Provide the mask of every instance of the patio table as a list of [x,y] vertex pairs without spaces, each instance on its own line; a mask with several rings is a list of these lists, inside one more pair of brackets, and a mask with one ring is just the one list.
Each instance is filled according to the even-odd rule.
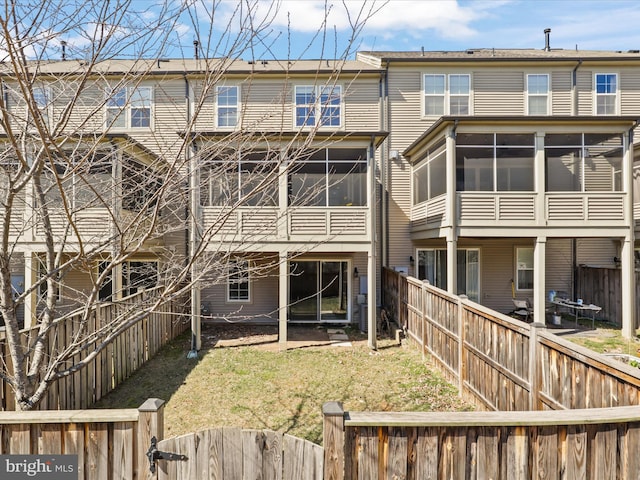
[[[550,303],[552,303],[561,307],[564,307],[573,312],[575,319],[576,326],[578,324],[578,320],[580,316],[584,318],[590,318],[592,321],[592,328],[596,327],[595,326],[595,315],[601,311],[602,307],[592,304],[588,304],[576,302],[570,300],[564,299],[555,299]],[[591,316],[580,315],[583,312],[589,312]]]

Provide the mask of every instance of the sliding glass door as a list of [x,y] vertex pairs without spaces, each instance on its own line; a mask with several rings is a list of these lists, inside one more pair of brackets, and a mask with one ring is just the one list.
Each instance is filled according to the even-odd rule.
[[344,261],[295,261],[290,263],[289,290],[289,321],[329,322],[334,321],[342,323],[349,321],[348,310],[348,293],[349,289],[348,262]]

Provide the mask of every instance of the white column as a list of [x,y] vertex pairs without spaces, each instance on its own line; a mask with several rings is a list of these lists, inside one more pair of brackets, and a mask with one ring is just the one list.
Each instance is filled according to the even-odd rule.
[[545,324],[545,312],[546,308],[545,297],[545,285],[546,271],[545,267],[546,255],[546,237],[537,237],[534,249],[534,291],[533,295],[534,323],[538,323]]
[[[447,242],[447,291],[451,294],[457,294],[457,240],[448,237]],[[450,235],[453,236],[453,231]]]
[[287,324],[288,298],[288,276],[289,272],[288,261],[288,256],[287,252],[281,252],[279,256],[279,338],[280,350],[286,350],[287,346]]
[[447,291],[452,294],[457,294],[457,236],[456,232],[457,228],[457,209],[456,178],[455,131],[452,127],[447,134],[446,139],[446,183],[447,185],[446,192],[447,197],[446,210],[447,219],[446,224],[448,228],[446,236],[447,236]]
[[371,248],[368,255],[367,278],[368,285],[367,286],[368,295],[367,299],[368,313],[368,346],[372,349],[377,349],[377,309],[376,286],[376,281],[375,256],[372,252],[373,248]]
[[636,329],[635,322],[635,278],[634,251],[632,239],[625,238],[621,247],[621,282],[622,290],[621,294],[622,310],[622,335],[626,338],[634,338]]

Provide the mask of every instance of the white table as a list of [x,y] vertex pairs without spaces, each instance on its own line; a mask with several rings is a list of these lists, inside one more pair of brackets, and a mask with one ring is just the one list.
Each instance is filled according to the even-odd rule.
[[[572,310],[575,318],[575,322],[577,326],[578,318],[581,316],[585,318],[589,318],[592,320],[592,329],[595,325],[595,315],[601,311],[602,307],[592,304],[587,304],[575,302],[570,300],[562,299],[554,299],[551,303],[558,306],[566,308]],[[585,317],[585,315],[580,315],[581,312],[590,312],[590,317]]]

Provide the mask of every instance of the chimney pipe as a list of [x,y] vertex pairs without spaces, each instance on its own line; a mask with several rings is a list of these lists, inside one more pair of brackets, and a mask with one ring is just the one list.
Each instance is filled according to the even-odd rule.
[[61,43],[62,55],[62,61],[66,61],[66,48],[67,42],[63,40],[59,43]]
[[550,34],[551,30],[550,28],[546,28],[544,31],[545,37],[545,46],[544,51],[550,52]]
[[198,40],[194,40],[193,42],[194,48],[194,56],[197,61],[199,58],[199,42]]

